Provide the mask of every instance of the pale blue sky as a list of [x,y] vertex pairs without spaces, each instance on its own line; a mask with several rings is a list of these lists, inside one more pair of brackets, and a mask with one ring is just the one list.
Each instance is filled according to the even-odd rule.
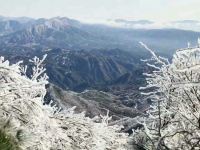
[[145,19],[156,21],[169,21],[178,20],[191,19],[200,20],[200,0],[0,0],[0,15],[7,16],[25,16],[37,18],[43,17],[48,18],[58,16],[65,16],[71,18],[77,19],[83,21],[95,22],[110,19],[115,19],[119,18],[132,20]]

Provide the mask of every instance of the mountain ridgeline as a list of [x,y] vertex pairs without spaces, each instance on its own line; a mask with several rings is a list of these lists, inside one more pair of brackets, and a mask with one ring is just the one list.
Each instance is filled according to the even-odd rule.
[[[76,20],[62,17],[58,17],[49,19],[33,19],[24,17],[20,18],[12,18],[0,17],[0,54],[6,57],[13,63],[23,59],[28,65],[28,60],[36,56],[41,57],[45,54],[48,54],[45,63],[46,70],[51,85],[49,89],[49,96],[65,106],[75,104],[81,106],[80,96],[84,99],[84,106],[89,106],[86,101],[91,102],[92,96],[94,99],[94,106],[99,106],[95,110],[94,114],[88,113],[89,117],[100,112],[101,107],[111,110],[111,115],[112,114],[120,116],[132,117],[130,108],[138,109],[143,111],[147,103],[140,94],[138,88],[146,83],[142,73],[148,69],[146,65],[140,61],[141,59],[150,57],[149,53],[140,46],[139,42],[142,41],[148,45],[161,55],[171,58],[172,53],[178,48],[183,47],[190,41],[192,45],[200,35],[198,32],[172,29],[156,29],[152,30],[116,28],[109,26],[94,24],[90,24],[82,23]],[[85,96],[83,93],[74,99],[75,103],[66,99],[67,93],[63,90],[71,90],[75,92],[82,92],[86,90],[90,90],[90,96]],[[111,96],[111,100],[105,101],[95,97],[100,90],[99,94],[105,97],[104,91]],[[90,111],[91,107],[78,107],[82,110]],[[112,110],[110,106],[115,106],[116,110]],[[66,96],[59,97],[59,93]],[[120,109],[120,113],[116,112]],[[62,91],[55,93],[55,91]]]
[[59,17],[48,19],[14,18],[10,18],[0,17],[0,35],[1,49],[6,46],[11,48],[13,47],[20,46],[23,50],[23,48],[30,47],[35,49],[60,48],[74,50],[83,50],[106,49],[114,49],[118,48],[123,50],[133,52],[138,55],[143,55],[145,52],[137,42],[141,41],[145,43],[152,47],[158,52],[169,56],[173,53],[175,49],[182,47],[189,41],[193,44],[199,36],[200,34],[196,32],[172,29],[156,29],[152,30],[138,29],[134,29],[116,28],[108,26],[103,25],[89,24],[82,23],[78,21],[69,18]]
[[82,91],[89,88],[101,88],[106,89],[107,86],[115,85],[120,84],[126,84],[130,83],[135,84],[139,83],[142,71],[142,66],[138,57],[118,49],[107,50],[79,51],[75,51],[61,50],[55,49],[57,50],[52,50],[47,52],[48,56],[46,62],[47,72],[50,77],[52,83],[56,84],[64,89],[70,88],[71,90],[78,91]]

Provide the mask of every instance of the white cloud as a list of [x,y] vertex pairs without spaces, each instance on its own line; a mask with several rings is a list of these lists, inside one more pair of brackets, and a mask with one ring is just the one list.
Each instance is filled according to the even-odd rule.
[[170,21],[166,22],[158,21],[152,22],[154,21],[142,20],[131,20],[133,21],[123,20],[120,21],[112,20],[111,19],[105,24],[117,27],[129,28],[140,29],[157,29],[170,28],[179,29],[188,30],[199,31],[200,33],[200,21],[194,20],[188,20]]
[[[174,20],[200,20],[200,10],[199,8],[200,4],[200,0],[33,0],[0,0],[0,15],[15,17],[16,16],[26,16],[30,17],[39,18],[43,17],[48,18],[58,16],[63,16],[79,20],[83,22],[94,23],[99,23],[110,24],[114,26],[122,26],[136,28],[156,29],[159,28],[174,28],[190,30],[200,31],[199,23],[183,22],[171,22]],[[118,23],[111,21],[107,22],[108,17],[112,20],[119,18],[126,20],[135,20],[137,21],[128,24]],[[145,22],[141,23],[136,20],[153,20],[152,23]]]
[[176,20],[191,19],[200,20],[200,10],[199,8],[200,4],[200,0],[33,0],[0,0],[0,15],[9,16],[26,16],[39,18],[40,17],[46,17],[48,18],[58,16],[64,16],[76,19],[83,21],[104,21],[109,18],[115,19],[119,18],[128,19],[137,19],[135,20],[143,19],[159,21],[167,21]]

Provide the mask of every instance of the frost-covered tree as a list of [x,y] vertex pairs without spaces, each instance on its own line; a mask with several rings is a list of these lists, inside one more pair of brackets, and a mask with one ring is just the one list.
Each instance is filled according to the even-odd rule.
[[147,86],[140,89],[144,91],[143,94],[148,96],[152,100],[153,104],[152,104],[147,112],[147,117],[142,119],[143,120],[139,122],[144,126],[143,130],[134,130],[134,141],[138,143],[147,149],[186,149],[184,150],[193,149],[199,149],[200,145],[200,50],[199,46],[194,48],[190,48],[177,50],[174,55],[171,63],[166,59],[158,56],[151,50],[145,44],[141,43],[145,48],[151,52],[152,58],[148,60],[145,60],[148,66],[152,67],[154,71],[150,73],[145,73],[146,76]]
[[55,107],[51,107],[50,105],[43,105],[46,92],[45,86],[48,82],[48,76],[44,73],[45,69],[42,64],[46,56],[45,55],[42,60],[36,57],[30,61],[33,65],[32,75],[29,79],[26,75],[27,66],[21,66],[21,62],[14,64],[9,64],[9,62],[2,57],[0,59],[0,119],[1,117],[0,126],[0,148],[6,144],[8,150],[22,149],[23,150],[74,150],[103,150],[120,149],[118,150],[128,149],[128,139],[126,134],[119,132],[120,127],[116,126],[108,126],[109,116],[102,116],[102,123],[96,123],[91,119],[84,116],[84,113],[78,114],[73,113],[74,108],[63,110],[62,111]]

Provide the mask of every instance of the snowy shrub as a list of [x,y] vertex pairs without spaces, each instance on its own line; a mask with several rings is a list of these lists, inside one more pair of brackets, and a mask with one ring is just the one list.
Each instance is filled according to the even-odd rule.
[[146,87],[142,87],[143,94],[147,96],[151,99],[153,103],[147,112],[148,117],[144,118],[139,122],[143,125],[143,129],[138,131],[134,131],[134,135],[138,134],[132,137],[136,143],[141,139],[146,139],[142,146],[146,149],[166,149],[166,150],[170,149],[174,150],[175,149],[185,150],[192,149],[199,149],[200,145],[200,49],[198,45],[198,47],[182,49],[176,51],[174,55],[171,63],[166,59],[158,56],[151,50],[145,44],[141,43],[145,48],[151,52],[152,58],[148,60],[143,60],[151,67],[155,70],[151,73],[145,73],[146,77],[147,85]]
[[[36,57],[29,61],[34,65],[31,78],[26,77],[27,66],[21,66],[21,62],[12,65],[2,57],[0,59],[0,116],[1,120],[0,129],[0,149],[4,141],[8,147],[10,146],[12,150],[16,149],[39,150],[106,150],[118,149],[119,150],[128,149],[128,139],[126,134],[119,132],[120,127],[116,126],[108,126],[109,116],[102,116],[102,123],[95,123],[91,119],[84,116],[84,113],[78,114],[73,113],[74,108],[60,111],[56,107],[52,107],[49,105],[43,105],[46,92],[45,86],[48,82],[48,76],[44,73],[45,69],[42,64],[46,56],[45,55],[42,60]],[[16,147],[12,147],[14,144]]]

